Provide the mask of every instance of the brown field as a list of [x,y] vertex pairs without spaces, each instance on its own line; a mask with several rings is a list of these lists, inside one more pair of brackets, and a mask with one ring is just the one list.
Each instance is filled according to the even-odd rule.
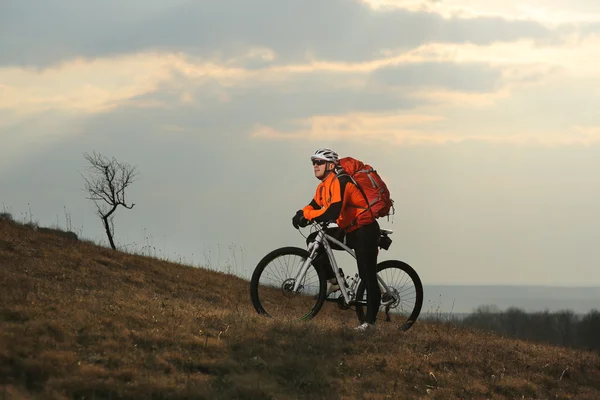
[[360,335],[351,330],[357,324],[352,310],[342,311],[329,302],[315,319],[307,322],[281,323],[257,315],[250,302],[248,282],[234,276],[145,257],[117,252],[47,230],[42,231],[9,221],[0,221],[0,399],[402,399],[406,398],[449,399],[600,399],[600,354],[530,343],[457,328],[451,325],[417,322],[408,332],[402,332],[393,324],[380,323],[374,335]]

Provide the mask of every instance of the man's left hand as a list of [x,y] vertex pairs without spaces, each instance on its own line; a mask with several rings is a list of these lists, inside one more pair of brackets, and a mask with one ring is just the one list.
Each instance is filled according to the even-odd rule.
[[294,217],[293,216],[292,222],[293,226],[297,229],[300,227],[306,227],[309,223],[310,221],[305,218],[302,210],[298,210]]

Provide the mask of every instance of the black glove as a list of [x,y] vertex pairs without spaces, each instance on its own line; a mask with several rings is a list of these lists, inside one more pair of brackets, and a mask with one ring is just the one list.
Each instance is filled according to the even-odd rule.
[[303,212],[302,210],[298,210],[294,217],[292,219],[292,223],[294,227],[294,228],[298,229],[300,227],[306,227],[309,223],[309,221],[303,216]]
[[299,226],[303,228],[304,227],[308,226],[310,223],[310,221],[303,216],[300,218],[299,225]]

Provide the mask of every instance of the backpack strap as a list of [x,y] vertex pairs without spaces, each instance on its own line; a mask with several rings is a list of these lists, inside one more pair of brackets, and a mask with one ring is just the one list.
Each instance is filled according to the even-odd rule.
[[369,169],[367,169],[358,171],[356,172],[360,172],[365,173],[371,182],[374,188],[379,188],[378,184],[377,183],[371,175],[370,173],[372,172],[376,172],[377,171],[372,168]]
[[[363,209],[364,211],[362,212],[369,210],[374,218],[375,218],[375,216],[373,212],[371,207],[373,203],[369,203],[368,198],[365,192],[364,191],[351,175],[342,170],[342,172],[338,173],[336,173],[336,179],[337,179],[342,176],[347,176],[350,180],[358,189],[361,193],[362,194],[366,204],[367,204],[367,208]],[[351,227],[357,224],[358,215],[351,223],[348,227]],[[361,208],[363,207],[352,206],[355,208]],[[362,171],[357,171],[360,172],[364,172],[367,170],[360,170]],[[373,179],[369,176],[371,180]]]

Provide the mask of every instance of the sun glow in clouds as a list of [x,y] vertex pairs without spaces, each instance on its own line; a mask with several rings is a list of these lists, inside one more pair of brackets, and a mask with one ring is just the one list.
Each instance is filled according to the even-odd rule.
[[[316,61],[311,63],[273,66],[252,70],[231,66],[226,62],[194,59],[181,54],[159,53],[141,53],[127,56],[89,60],[79,59],[64,63],[60,66],[39,71],[19,68],[0,68],[0,109],[7,109],[17,113],[33,113],[51,109],[61,109],[65,111],[101,112],[117,106],[119,101],[159,90],[160,85],[171,80],[175,71],[200,86],[207,78],[216,81],[224,87],[261,85],[268,83],[282,83],[299,75],[321,72],[329,72],[365,75],[384,67],[427,62],[482,63],[492,66],[506,66],[506,76],[565,69],[582,74],[596,75],[598,71],[593,61],[600,59],[600,36],[595,36],[561,46],[550,47],[538,46],[532,41],[525,40],[513,43],[499,43],[488,46],[480,46],[469,44],[427,44],[409,51],[370,61],[351,63]],[[192,98],[188,95],[184,98],[189,102]]]
[[[360,113],[307,117],[295,123],[297,128],[290,131],[277,131],[267,120],[251,131],[254,137],[268,139],[312,137],[320,130],[334,138],[343,134],[358,138],[376,131],[378,138],[396,143],[442,143],[472,138],[471,127],[457,122],[457,111],[486,109],[490,114],[499,103],[517,102],[521,93],[532,87],[551,87],[562,93],[576,82],[591,91],[600,86],[600,73],[596,67],[600,56],[600,34],[583,36],[573,32],[550,44],[527,39],[512,42],[497,42],[486,46],[467,43],[427,43],[409,50],[386,49],[379,57],[359,62],[339,62],[314,59],[290,64],[277,64],[277,54],[269,48],[251,48],[230,59],[200,58],[173,52],[143,52],[120,56],[66,61],[55,67],[38,70],[12,67],[0,68],[0,110],[4,115],[0,126],[3,130],[24,120],[49,111],[57,113],[59,121],[107,112],[123,107],[153,108],[164,107],[198,107],[197,93],[209,96],[210,101],[226,104],[236,97],[236,93],[262,89],[277,94],[299,87],[306,79],[322,85],[323,90],[376,90],[380,93],[399,93],[420,103],[426,102],[434,105],[415,109],[410,114],[382,112]],[[370,78],[379,69],[431,62],[480,65],[501,70],[501,79],[492,91],[471,93],[423,83],[415,87],[376,85]],[[563,135],[569,138],[562,140],[560,131],[547,136],[542,142],[571,143],[575,142],[588,143],[596,140],[597,135],[590,132],[600,121],[588,121],[582,125],[577,119],[578,107],[568,114],[572,121]],[[516,136],[535,138],[537,134],[528,129],[500,139],[496,136],[475,135],[478,140],[517,142]],[[406,126],[408,120],[428,115],[428,120]],[[260,59],[262,68],[245,68],[246,63]],[[172,102],[161,100],[160,93],[174,94]],[[550,116],[566,110],[547,110]],[[395,4],[421,4],[425,3],[408,1]],[[380,2],[377,6],[389,6],[392,2]],[[582,131],[577,126],[593,127]],[[464,1],[461,5],[474,5]]]

